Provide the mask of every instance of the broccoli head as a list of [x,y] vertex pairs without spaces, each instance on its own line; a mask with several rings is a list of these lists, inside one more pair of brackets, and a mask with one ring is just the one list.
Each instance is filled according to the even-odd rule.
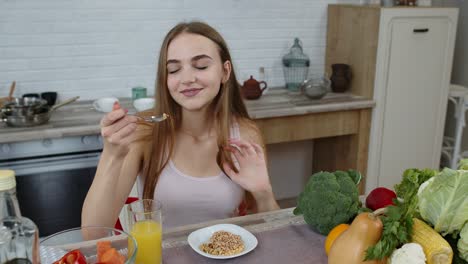
[[339,224],[349,222],[357,213],[360,206],[359,199],[359,195],[356,183],[355,171],[337,171],[333,173],[327,172],[319,172],[312,175],[308,181],[304,190],[299,196],[297,206],[294,211],[295,215],[303,214],[305,222],[314,229],[323,235],[327,235],[333,227]]

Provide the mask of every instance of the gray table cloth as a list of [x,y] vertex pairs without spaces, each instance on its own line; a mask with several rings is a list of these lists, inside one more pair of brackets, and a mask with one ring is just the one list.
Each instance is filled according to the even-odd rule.
[[327,257],[325,253],[324,246],[325,236],[319,234],[313,231],[306,225],[293,225],[253,234],[258,238],[258,245],[254,250],[245,255],[230,259],[223,260],[207,258],[198,254],[188,245],[172,248],[163,249],[163,264],[209,264],[213,263],[220,264],[225,264],[249,263],[247,264],[284,263],[291,264],[300,263],[327,264]]

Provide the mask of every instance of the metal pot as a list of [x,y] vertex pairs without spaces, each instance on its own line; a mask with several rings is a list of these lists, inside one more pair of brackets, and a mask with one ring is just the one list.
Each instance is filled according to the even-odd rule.
[[29,127],[34,126],[41,125],[45,123],[49,120],[52,113],[58,108],[71,103],[77,100],[79,96],[72,98],[51,107],[46,104],[35,110],[40,111],[40,113],[36,113],[29,115],[20,116],[6,113],[4,113],[2,118],[0,118],[0,122],[3,122],[12,127]]
[[42,99],[31,97],[27,97],[23,98],[14,98],[12,102],[7,103],[1,110],[1,113],[8,115],[20,117],[23,116],[29,116],[33,115],[37,113],[37,109],[45,105],[47,105],[47,101]]
[[27,127],[41,125],[47,122],[50,118],[50,112],[46,112],[48,113],[39,114],[35,114],[31,116],[18,116],[8,115],[3,117],[5,118],[0,119],[0,122],[5,122],[8,126],[15,127]]

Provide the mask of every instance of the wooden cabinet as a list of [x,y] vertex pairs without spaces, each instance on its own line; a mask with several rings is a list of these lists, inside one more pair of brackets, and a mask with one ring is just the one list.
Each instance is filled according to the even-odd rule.
[[458,8],[404,8],[400,7],[386,8],[367,6],[339,5],[330,5],[328,12],[328,27],[326,65],[328,70],[332,63],[349,63],[355,75],[351,85],[351,92],[374,98],[376,104],[372,116],[366,188],[367,192],[378,186],[392,187],[401,180],[401,176],[405,168],[438,168],[439,164],[452,62],[458,14]]
[[[315,102],[305,99],[304,104],[298,103],[292,103],[287,91],[278,89],[254,101],[245,101],[250,115],[255,121],[263,135],[264,143],[269,144],[292,142],[303,142],[307,145],[304,141],[313,140],[311,168],[312,172],[343,170],[354,168],[360,171],[365,171],[367,167],[368,141],[369,137],[371,111],[374,104],[373,100],[361,97],[344,94],[330,94],[325,98]],[[302,177],[306,181],[312,174],[294,175],[297,168],[289,168],[281,175],[271,171],[271,176],[276,175],[283,178],[296,177]],[[366,180],[364,176],[358,189],[363,193]]]

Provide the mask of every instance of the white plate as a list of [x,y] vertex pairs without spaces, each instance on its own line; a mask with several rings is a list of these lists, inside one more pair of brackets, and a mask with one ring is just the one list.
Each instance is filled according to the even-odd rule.
[[[199,254],[209,258],[218,259],[227,259],[237,257],[246,254],[254,249],[257,245],[258,241],[254,235],[245,229],[239,226],[231,224],[219,224],[199,229],[193,232],[188,236],[188,242],[191,247],[195,251]],[[208,243],[210,239],[214,232],[223,230],[230,232],[237,235],[240,235],[244,243],[244,250],[237,254],[226,256],[211,255],[200,250],[199,246],[204,243]]]

